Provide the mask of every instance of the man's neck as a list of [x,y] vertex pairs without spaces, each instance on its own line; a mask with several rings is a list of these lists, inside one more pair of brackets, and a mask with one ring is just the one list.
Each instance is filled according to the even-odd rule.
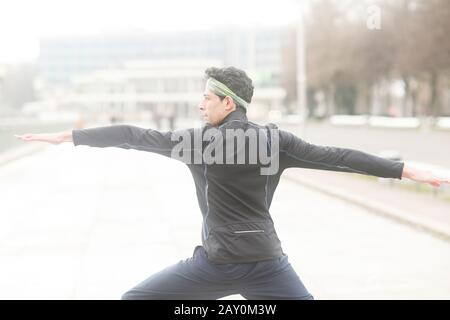
[[224,119],[217,125],[214,127],[218,127],[228,122],[236,120],[247,121],[247,118],[245,112],[240,109],[235,109],[224,117]]

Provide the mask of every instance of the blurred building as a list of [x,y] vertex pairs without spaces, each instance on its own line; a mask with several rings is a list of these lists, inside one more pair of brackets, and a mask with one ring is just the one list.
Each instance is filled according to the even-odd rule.
[[153,118],[166,117],[198,117],[197,106],[202,99],[204,71],[209,67],[235,66],[244,69],[254,81],[255,93],[249,112],[252,117],[266,117],[271,112],[279,115],[287,92],[281,87],[282,51],[286,32],[280,28],[271,29],[174,32],[56,38],[42,40],[40,44],[39,66],[40,74],[39,87],[41,100],[59,100],[58,104],[68,109],[81,109],[92,113],[121,115],[140,114],[146,112],[153,114]]
[[233,29],[205,31],[118,34],[106,35],[51,38],[40,40],[39,69],[41,78],[46,84],[61,85],[68,84],[72,76],[89,73],[93,71],[120,67],[126,62],[132,60],[189,59],[210,59],[221,61],[223,65],[240,67],[249,72],[260,86],[269,85],[279,85],[282,68],[282,48],[287,36],[286,29],[278,28],[244,29]]
[[[168,59],[170,60],[132,61],[126,62],[123,66],[112,69],[94,71],[88,74],[74,76],[72,82],[71,89],[65,94],[65,98],[60,101],[60,105],[67,109],[74,108],[82,109],[84,114],[109,115],[119,119],[127,117],[141,118],[150,117],[157,121],[161,119],[186,118],[197,118],[199,114],[197,106],[201,101],[204,88],[204,70],[211,65],[222,67],[222,61],[199,59]],[[272,86],[268,87],[256,88],[254,97],[249,108],[249,115],[256,117],[266,117],[270,111],[281,110],[282,103],[285,96],[285,90],[279,87]]]

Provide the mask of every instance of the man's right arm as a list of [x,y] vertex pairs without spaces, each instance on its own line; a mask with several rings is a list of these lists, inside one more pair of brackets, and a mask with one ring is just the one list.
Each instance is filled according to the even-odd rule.
[[75,146],[82,145],[104,148],[105,147],[117,147],[127,149],[134,149],[158,153],[163,155],[170,156],[173,146],[176,142],[171,140],[172,131],[162,132],[155,130],[142,128],[130,125],[114,125],[112,126],[99,127],[77,130],[72,130],[72,139]]
[[65,131],[67,132],[62,132],[58,133],[60,134],[60,141],[63,142],[73,142],[73,138],[72,133],[71,131]]
[[33,134],[13,135],[17,138],[23,141],[36,141],[45,142],[53,144],[59,144],[65,142],[71,142],[73,141],[72,137],[72,133],[71,131],[67,131],[65,132],[51,133]]
[[73,142],[74,146],[82,145],[94,147],[117,147],[127,149],[134,149],[158,153],[170,157],[172,148],[179,141],[172,141],[172,132],[162,132],[151,129],[146,129],[130,125],[114,125],[110,126],[83,129],[54,133],[16,135],[17,138],[26,141],[40,141],[55,144],[59,144],[65,142]]

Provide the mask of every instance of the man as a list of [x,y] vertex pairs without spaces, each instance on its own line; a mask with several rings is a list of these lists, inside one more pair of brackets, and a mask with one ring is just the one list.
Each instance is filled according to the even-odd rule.
[[203,102],[198,106],[206,124],[200,128],[165,132],[126,125],[119,125],[48,134],[28,134],[16,137],[26,141],[43,141],[55,144],[65,142],[96,147],[116,147],[154,152],[183,161],[191,171],[195,183],[199,205],[203,216],[202,245],[196,247],[192,256],[153,275],[123,295],[122,299],[216,299],[233,294],[239,294],[248,299],[313,299],[293,269],[281,247],[269,210],[271,202],[282,172],[286,169],[295,167],[350,172],[388,178],[402,179],[403,177],[437,186],[450,181],[409,167],[402,162],[388,160],[355,150],[309,144],[291,133],[279,129],[274,125],[263,126],[247,121],[246,110],[253,96],[252,80],[243,71],[232,67],[222,69],[210,68],[205,71],[207,80]]

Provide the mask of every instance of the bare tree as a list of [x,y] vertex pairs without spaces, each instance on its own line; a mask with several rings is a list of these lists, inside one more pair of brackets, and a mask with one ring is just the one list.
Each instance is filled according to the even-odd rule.
[[[441,93],[449,76],[450,60],[450,0],[393,0],[363,1],[349,0],[345,1],[329,0],[317,0],[312,3],[307,32],[307,60],[309,87],[326,92],[330,114],[335,112],[333,106],[345,91],[350,95],[340,103],[352,103],[351,99],[352,91],[356,90],[361,105],[360,112],[370,113],[372,101],[372,87],[382,80],[403,79],[405,90],[404,110],[407,102],[413,103],[410,113],[417,115],[416,101],[419,91],[424,91],[421,86],[412,87],[412,84],[426,82],[429,88],[429,100],[424,111],[426,115],[437,116],[442,113]],[[351,19],[353,12],[363,12],[365,7],[374,3],[382,9],[382,26],[380,30],[371,31],[365,27],[364,15]]]

